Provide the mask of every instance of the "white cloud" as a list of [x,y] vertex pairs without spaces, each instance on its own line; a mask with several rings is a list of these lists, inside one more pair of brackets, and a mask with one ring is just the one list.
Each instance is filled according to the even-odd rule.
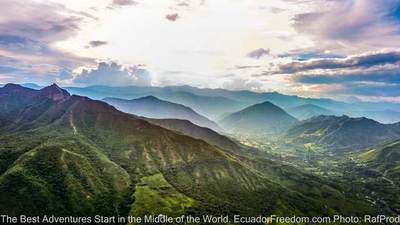
[[315,10],[306,13],[300,14],[295,17],[295,27],[297,31],[313,38],[315,44],[314,49],[334,50],[352,54],[367,51],[379,50],[383,48],[390,48],[396,46],[399,41],[400,35],[400,21],[397,15],[391,16],[392,11],[400,6],[398,0],[342,0],[338,1],[310,1],[310,5],[314,6]]
[[223,83],[223,88],[231,90],[246,90],[259,91],[263,91],[262,87],[262,83],[259,82],[259,81],[247,79],[239,78],[236,77]]
[[120,86],[127,86],[131,85],[140,86],[151,86],[151,77],[148,71],[140,66],[141,65],[136,65],[128,67],[124,67],[114,62],[103,62],[98,64],[98,67],[94,69],[84,69],[79,73],[74,75],[72,82],[73,84],[84,85],[97,85]]

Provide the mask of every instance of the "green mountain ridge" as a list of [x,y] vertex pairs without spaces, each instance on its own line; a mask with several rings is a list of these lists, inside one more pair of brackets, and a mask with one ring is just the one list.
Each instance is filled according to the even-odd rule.
[[393,180],[400,186],[400,139],[392,142],[380,145],[373,148],[368,149],[357,154],[357,158],[361,161],[367,163],[369,167],[380,171],[384,175],[391,178]]
[[[34,90],[15,85],[8,85],[0,89],[0,145],[0,207],[3,213],[11,215],[40,215],[44,214],[86,216],[97,214],[108,215],[137,215],[154,212],[161,213],[172,213],[177,212],[199,215],[211,213],[217,215],[224,214],[259,215],[279,214],[314,215],[340,213],[351,214],[361,214],[373,210],[367,203],[353,196],[348,196],[338,187],[334,187],[324,180],[307,178],[301,181],[304,188],[291,189],[298,181],[285,174],[302,174],[292,167],[286,167],[285,171],[274,169],[269,171],[270,163],[261,160],[231,153],[200,140],[162,128],[138,117],[124,113],[105,103],[78,96],[71,95],[54,85],[41,90]],[[279,178],[290,181],[292,185],[278,184]],[[351,207],[352,204],[364,205],[356,210]],[[308,185],[325,188],[310,189]]]
[[352,151],[361,150],[371,146],[377,145],[381,143],[396,139],[400,137],[400,128],[399,124],[382,124],[373,120],[365,118],[353,118],[346,116],[336,117],[338,116],[325,116],[321,115],[301,122],[295,126],[288,130],[285,137],[287,141],[301,145],[306,144],[314,144],[325,148],[329,150],[342,151]]

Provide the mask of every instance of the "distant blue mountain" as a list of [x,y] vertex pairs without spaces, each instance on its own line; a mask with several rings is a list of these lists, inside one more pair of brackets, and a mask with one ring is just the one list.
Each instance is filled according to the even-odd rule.
[[216,123],[201,115],[196,112],[190,108],[183,105],[161,100],[153,96],[147,96],[141,98],[129,100],[122,99],[116,98],[104,98],[103,100],[121,111],[149,118],[162,119],[177,119],[188,120],[194,124],[202,127],[206,127],[214,130],[215,131],[223,131]]
[[305,120],[316,116],[323,115],[337,115],[338,113],[332,111],[316,105],[310,104],[304,104],[306,105],[302,105],[294,107],[293,107],[286,109],[287,112],[299,120]]
[[281,134],[298,122],[294,117],[289,114],[279,107],[269,102],[264,102],[262,103],[256,104],[246,108],[238,112],[233,113],[229,115],[220,121],[221,126],[228,131],[235,133],[246,134],[269,135],[276,135]]

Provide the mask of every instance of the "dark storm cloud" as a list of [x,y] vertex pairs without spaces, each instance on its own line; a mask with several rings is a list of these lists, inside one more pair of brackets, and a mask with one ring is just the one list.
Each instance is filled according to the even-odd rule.
[[294,81],[302,83],[317,84],[339,84],[343,83],[366,82],[374,82],[392,84],[400,84],[400,69],[394,69],[392,70],[375,71],[367,72],[363,72],[353,73],[326,75],[327,74],[321,75],[298,75],[294,76]]
[[166,19],[173,22],[174,21],[175,21],[179,18],[179,14],[177,13],[173,13],[175,14],[169,14],[165,16]]
[[262,66],[256,65],[237,65],[239,66],[235,66],[233,69],[241,70],[246,69],[252,69],[259,68]]
[[264,56],[264,55],[268,55],[270,52],[270,50],[268,49],[261,48],[254,50],[248,53],[247,56],[251,58],[258,59]]
[[360,68],[369,68],[374,66],[390,64],[395,64],[400,62],[400,51],[394,51],[392,52],[385,52],[371,53],[363,55],[351,56],[344,59],[324,59],[312,60],[297,62],[293,62],[285,64],[279,65],[279,70],[275,73],[295,73],[313,70],[319,69],[323,70],[332,69]]
[[90,41],[89,44],[89,46],[94,48],[97,47],[105,45],[109,44],[107,43],[109,42],[105,41],[93,40],[95,41]]
[[189,3],[185,2],[181,2],[176,5],[183,7],[188,7],[189,5]]
[[112,5],[118,5],[123,6],[130,5],[134,5],[139,4],[135,1],[131,0],[113,0],[112,3]]
[[138,5],[139,3],[135,1],[131,0],[113,0],[107,8],[110,9],[112,9],[116,7],[118,8],[119,7],[127,6]]
[[351,95],[368,96],[389,97],[396,97],[400,96],[400,84],[388,85],[371,84],[365,83],[353,83],[351,84],[347,84],[341,91],[341,93]]
[[287,57],[291,57],[295,60],[302,61],[304,61],[312,59],[324,59],[335,58],[337,59],[342,58],[346,58],[346,57],[340,54],[331,53],[319,52],[314,51],[312,52],[302,51],[300,52],[294,52],[286,53],[278,55],[278,57],[284,58]]

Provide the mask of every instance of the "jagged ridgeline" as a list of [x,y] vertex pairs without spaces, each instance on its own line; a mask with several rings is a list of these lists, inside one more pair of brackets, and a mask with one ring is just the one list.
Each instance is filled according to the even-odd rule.
[[172,215],[190,214],[201,215],[206,214],[277,215],[331,215],[336,213],[351,215],[371,213],[371,206],[366,202],[358,199],[354,193],[348,193],[340,186],[269,160],[217,147],[206,142],[153,124],[142,118],[121,112],[106,103],[72,95],[55,85],[39,90],[35,90],[15,85],[9,84],[0,89],[0,208],[2,213],[12,215],[42,215],[46,214],[84,216],[97,215],[132,215],[157,214],[162,213]]

